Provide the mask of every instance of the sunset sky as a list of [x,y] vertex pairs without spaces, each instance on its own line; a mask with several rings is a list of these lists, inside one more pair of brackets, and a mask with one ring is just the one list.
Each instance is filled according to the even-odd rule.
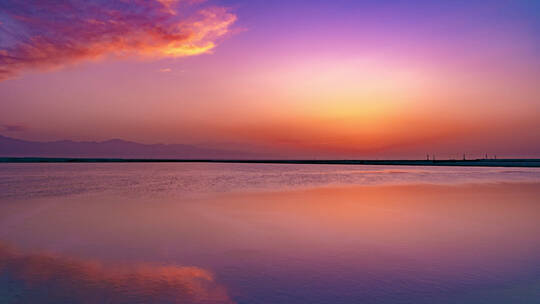
[[4,0],[0,2],[0,134],[21,139],[44,141],[69,139],[98,141],[117,138],[145,143],[182,143],[214,148],[264,153],[282,157],[400,157],[423,158],[427,152],[444,156],[491,153],[503,156],[540,156],[540,1],[475,1],[231,0],[115,0],[72,1]]

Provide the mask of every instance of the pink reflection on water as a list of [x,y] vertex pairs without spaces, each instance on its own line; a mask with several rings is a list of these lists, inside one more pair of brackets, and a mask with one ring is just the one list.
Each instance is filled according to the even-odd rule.
[[[104,193],[39,199],[3,204],[0,208],[0,224],[4,233],[1,238],[25,248],[41,248],[74,256],[90,257],[111,262],[146,261],[178,265],[196,265],[216,273],[234,300],[244,303],[285,303],[326,302],[338,298],[332,303],[395,303],[400,296],[415,303],[477,303],[451,297],[474,292],[496,298],[498,290],[519,290],[520,294],[534,294],[540,267],[540,203],[540,185],[536,183],[481,183],[483,184],[429,185],[330,186],[285,191],[218,193],[197,197],[172,197],[155,199]],[[148,281],[157,280],[164,268],[151,268],[150,274],[137,269],[131,274]],[[128,275],[115,269],[113,277],[122,285]],[[192,280],[201,280],[217,287],[213,279],[202,275]],[[129,292],[153,290],[142,283]],[[186,270],[182,268],[173,274],[183,277]],[[82,273],[91,277],[96,271]]]
[[171,303],[234,303],[228,296],[225,288],[216,283],[212,274],[206,270],[196,267],[161,266],[145,265],[104,265],[96,261],[83,260],[54,255],[36,253],[32,254],[25,254],[7,246],[0,244],[0,276],[4,277],[9,287],[0,293],[4,299],[12,297],[17,299],[17,303]]

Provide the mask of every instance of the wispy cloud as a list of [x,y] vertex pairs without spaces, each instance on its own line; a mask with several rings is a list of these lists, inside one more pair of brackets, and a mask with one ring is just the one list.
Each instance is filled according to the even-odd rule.
[[0,2],[0,81],[13,77],[28,69],[52,69],[86,60],[97,59],[107,55],[157,58],[190,56],[209,52],[215,47],[219,40],[228,34],[237,17],[226,8],[208,5],[192,0],[97,0],[51,1],[31,0],[27,1],[8,0]]
[[171,72],[173,70],[170,68],[162,68],[158,70],[161,71],[159,72],[166,73]]

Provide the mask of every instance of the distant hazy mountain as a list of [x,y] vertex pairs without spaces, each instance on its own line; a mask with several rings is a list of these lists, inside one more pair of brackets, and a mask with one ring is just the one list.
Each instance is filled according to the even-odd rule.
[[222,158],[232,158],[253,157],[253,155],[232,151],[219,150],[202,148],[195,146],[179,144],[144,144],[116,139],[99,142],[82,142],[67,140],[48,142],[40,142],[28,141],[7,137],[0,135],[0,156],[37,157],[87,157],[150,158],[187,158],[192,159],[213,158],[217,159]]

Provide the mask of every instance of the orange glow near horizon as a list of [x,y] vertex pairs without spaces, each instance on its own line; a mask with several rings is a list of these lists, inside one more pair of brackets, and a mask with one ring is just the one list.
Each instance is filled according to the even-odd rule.
[[[133,18],[131,4],[122,3],[126,11],[106,11],[110,18],[100,17],[101,7],[89,13],[72,29],[47,23],[49,16],[43,16],[45,41],[35,37],[9,48],[0,49],[3,65],[0,69],[0,95],[5,106],[0,114],[0,131],[3,135],[32,140],[103,140],[118,138],[146,143],[184,143],[229,150],[271,154],[280,157],[371,157],[386,156],[423,158],[426,153],[488,153],[513,156],[540,155],[539,86],[540,68],[537,51],[537,33],[528,25],[495,15],[487,8],[465,5],[442,12],[436,4],[413,6],[398,4],[387,10],[374,5],[350,3],[350,10],[338,10],[334,4],[310,3],[311,10],[305,10],[305,4],[297,3],[273,7],[251,2],[229,7],[217,5],[211,1],[156,1],[143,4],[153,13]],[[522,6],[505,4],[517,14],[529,14]],[[73,39],[66,48],[65,35]],[[497,20],[497,28],[485,20]],[[45,72],[34,74],[26,72],[38,69]],[[24,130],[18,133],[1,129]]]

